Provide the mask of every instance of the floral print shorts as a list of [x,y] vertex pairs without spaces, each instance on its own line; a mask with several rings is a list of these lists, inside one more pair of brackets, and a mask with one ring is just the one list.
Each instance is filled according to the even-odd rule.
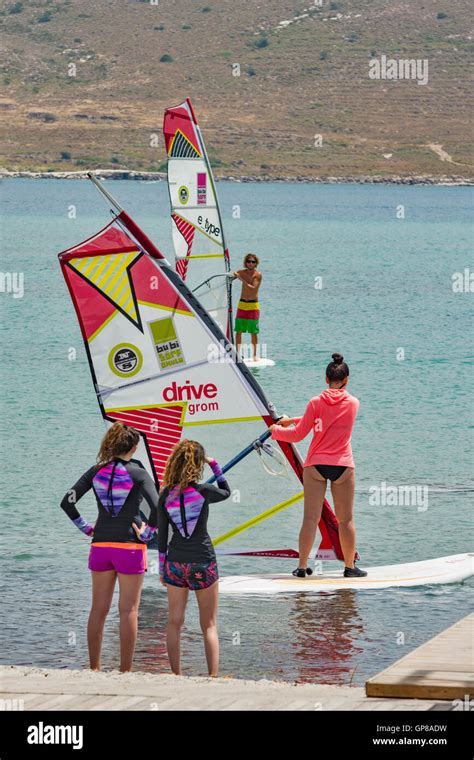
[[205,589],[214,584],[219,578],[216,560],[205,564],[197,563],[191,563],[171,562],[167,560],[165,564],[163,580],[167,584],[179,587],[190,589],[194,591]]

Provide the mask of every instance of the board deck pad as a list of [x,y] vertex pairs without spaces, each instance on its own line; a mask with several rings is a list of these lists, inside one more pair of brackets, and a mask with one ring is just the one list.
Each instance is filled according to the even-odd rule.
[[368,571],[368,575],[363,578],[344,578],[342,562],[320,574],[301,579],[288,574],[274,575],[270,574],[233,576],[221,577],[219,584],[219,592],[226,594],[267,594],[295,592],[309,593],[339,590],[348,588],[358,590],[370,590],[394,587],[406,587],[460,582],[474,575],[474,553],[466,553],[410,563],[375,567],[369,567],[360,562],[360,567]]
[[247,367],[252,368],[271,367],[275,366],[275,362],[273,360],[265,358],[260,358],[254,359],[248,358],[244,358],[243,360]]

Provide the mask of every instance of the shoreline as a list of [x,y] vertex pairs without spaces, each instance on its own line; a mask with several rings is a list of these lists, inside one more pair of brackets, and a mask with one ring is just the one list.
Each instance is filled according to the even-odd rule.
[[10,709],[33,710],[201,710],[310,710],[414,710],[418,711],[449,710],[451,706],[449,702],[431,699],[368,697],[363,687],[290,683],[264,679],[255,680],[224,677],[212,678],[204,676],[176,676],[169,673],[153,674],[138,671],[122,674],[116,670],[97,672],[84,669],[57,669],[29,666],[1,665],[0,670],[0,697],[16,705]]
[[[375,175],[371,176],[365,175],[340,177],[328,175],[317,177],[294,176],[246,175],[239,176],[227,175],[215,175],[216,181],[221,182],[250,183],[248,182],[292,184],[373,184],[459,187],[460,186],[474,186],[474,178],[468,178],[445,175],[441,176],[419,175],[404,177],[396,175],[390,176]],[[166,172],[148,172],[144,171],[99,169],[89,171],[12,171],[0,168],[0,179],[28,178],[33,179],[60,179],[77,180],[88,179],[89,173],[101,180],[109,180],[166,181],[167,176]]]
[[0,665],[0,700],[4,709],[29,710],[131,710],[344,710],[396,710],[449,711],[460,709],[474,693],[470,664],[472,659],[471,631],[474,613],[471,613],[367,680],[364,687],[325,684],[278,681],[267,677],[257,679],[228,676],[212,678],[208,676],[175,676],[169,672],[151,673],[140,671],[121,673],[115,669],[97,672],[86,668],[51,668],[6,664]]

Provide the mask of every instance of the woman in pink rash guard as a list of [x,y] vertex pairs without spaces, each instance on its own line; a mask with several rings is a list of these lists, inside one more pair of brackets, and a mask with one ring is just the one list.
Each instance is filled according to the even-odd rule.
[[[355,488],[355,472],[351,446],[351,436],[360,401],[346,391],[349,375],[349,369],[341,354],[334,353],[326,371],[326,378],[329,388],[310,400],[303,417],[290,418],[286,416],[270,428],[274,440],[290,442],[300,441],[312,430],[313,436],[303,470],[304,496],[304,517],[299,536],[299,566],[292,574],[302,578],[312,574],[312,569],[307,567],[308,558],[314,543],[317,527],[321,518],[328,478],[331,482],[331,490],[339,526],[340,540],[345,562],[344,577],[363,577],[368,573],[354,566],[356,537],[353,516],[353,507]],[[294,423],[296,427],[288,427]]]

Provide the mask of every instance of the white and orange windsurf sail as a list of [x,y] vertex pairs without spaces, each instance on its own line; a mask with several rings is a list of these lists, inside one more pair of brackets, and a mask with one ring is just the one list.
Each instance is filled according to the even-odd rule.
[[230,261],[224,234],[221,215],[212,171],[200,129],[190,99],[177,106],[165,110],[163,129],[168,160],[168,184],[173,224],[173,238],[177,271],[230,341],[233,341]]
[[[260,455],[272,454],[271,448],[265,450],[268,428],[278,417],[259,384],[218,325],[163,255],[126,212],[121,209],[98,182],[93,180],[118,210],[114,220],[88,240],[59,254],[59,260],[78,318],[100,409],[107,427],[117,420],[136,428],[142,436],[136,456],[158,484],[162,479],[165,463],[175,444],[184,437],[198,439],[229,473],[229,479],[233,492],[229,509],[213,509],[211,529],[219,545],[251,528],[258,542],[258,525],[268,518],[301,501],[302,461],[294,444],[280,443],[281,451],[291,467],[291,478],[281,479],[269,477],[262,497]],[[322,538],[317,556],[342,559],[337,520],[326,501],[320,526]],[[296,551],[251,548],[243,550],[230,548],[228,553],[262,556],[296,556]],[[262,500],[268,504],[262,513]],[[295,496],[295,479],[299,487]]]

